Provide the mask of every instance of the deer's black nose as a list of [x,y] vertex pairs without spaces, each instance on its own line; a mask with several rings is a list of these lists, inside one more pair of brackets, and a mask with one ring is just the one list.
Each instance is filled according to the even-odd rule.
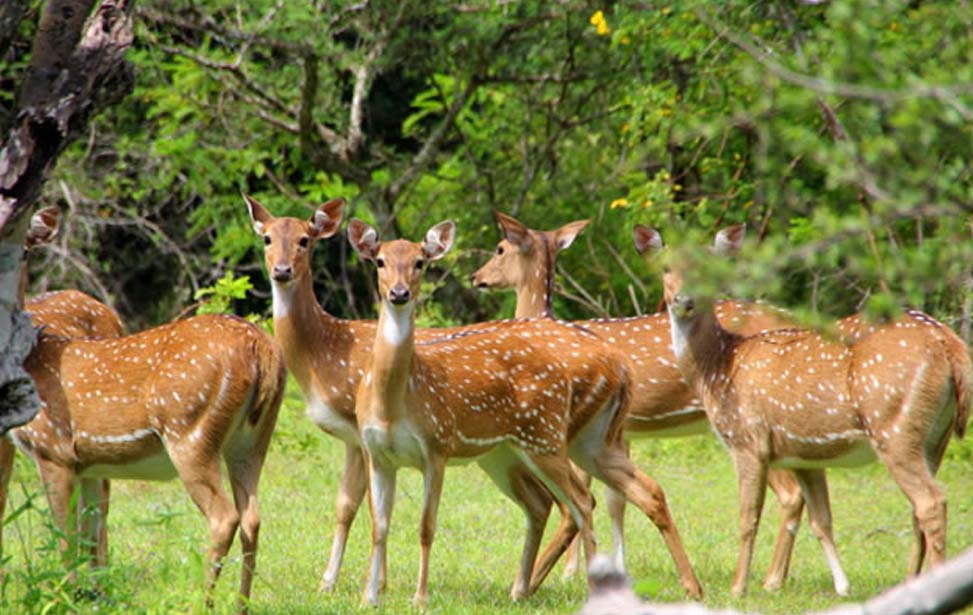
[[389,290],[389,299],[392,304],[397,305],[401,305],[407,303],[410,298],[410,290],[404,286],[395,286]]

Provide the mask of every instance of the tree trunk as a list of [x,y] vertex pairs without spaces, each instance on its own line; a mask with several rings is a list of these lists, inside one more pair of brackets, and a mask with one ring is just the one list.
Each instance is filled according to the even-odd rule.
[[[32,418],[40,404],[30,379],[20,366],[33,343],[34,333],[27,320],[17,309],[17,289],[28,215],[39,198],[44,183],[59,155],[84,129],[94,114],[119,100],[131,90],[133,80],[131,68],[122,59],[132,40],[131,6],[134,0],[102,0],[92,12],[96,0],[47,0],[32,47],[30,62],[18,93],[17,106],[0,148],[0,350],[0,434]],[[22,18],[24,13],[5,9],[2,16],[11,20]]]

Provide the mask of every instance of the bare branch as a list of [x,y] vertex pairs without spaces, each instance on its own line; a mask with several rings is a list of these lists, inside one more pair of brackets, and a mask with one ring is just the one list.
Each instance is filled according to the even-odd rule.
[[358,153],[362,143],[363,137],[362,131],[363,107],[371,82],[374,77],[374,66],[384,53],[392,34],[400,28],[407,3],[401,2],[392,21],[377,39],[359,66],[355,70],[355,82],[351,104],[349,125],[345,148],[345,159],[354,158]]
[[396,201],[405,187],[429,164],[439,151],[446,136],[453,126],[457,116],[479,86],[480,82],[477,76],[472,76],[463,91],[454,99],[441,123],[426,141],[421,149],[413,159],[409,166],[389,187],[385,193],[390,204]]
[[973,119],[973,111],[959,100],[958,96],[973,94],[973,83],[964,83],[949,85],[933,85],[920,82],[898,90],[878,88],[857,84],[838,82],[800,73],[790,69],[772,58],[770,51],[760,50],[757,46],[719,22],[717,18],[702,8],[695,13],[699,19],[728,41],[745,52],[776,76],[789,83],[803,87],[824,95],[836,95],[851,98],[864,99],[887,103],[893,103],[916,98],[929,98],[942,101],[950,105],[966,119]]

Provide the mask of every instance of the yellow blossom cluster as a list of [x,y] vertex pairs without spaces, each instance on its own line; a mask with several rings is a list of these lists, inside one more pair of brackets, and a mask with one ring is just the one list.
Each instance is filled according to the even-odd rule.
[[597,34],[601,36],[609,34],[611,30],[602,11],[598,10],[591,16],[589,20],[592,25],[595,26]]

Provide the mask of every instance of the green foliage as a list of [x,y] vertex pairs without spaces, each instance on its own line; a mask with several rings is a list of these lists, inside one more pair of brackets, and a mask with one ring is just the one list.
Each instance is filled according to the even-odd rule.
[[232,301],[246,299],[248,293],[253,287],[248,276],[235,277],[232,271],[229,271],[212,286],[199,289],[193,297],[201,303],[196,313],[203,314],[224,314],[231,313]]
[[[571,318],[651,310],[659,298],[658,278],[641,265],[629,246],[632,223],[657,225],[670,244],[707,241],[723,224],[748,222],[749,245],[736,267],[702,262],[700,274],[740,297],[759,297],[824,318],[912,304],[950,322],[963,311],[973,253],[969,213],[973,208],[973,44],[963,4],[944,1],[911,4],[848,0],[810,4],[689,1],[655,6],[522,2],[467,12],[432,3],[257,3],[241,14],[232,2],[145,2],[132,60],[138,69],[137,92],[110,117],[101,118],[89,142],[76,145],[59,167],[79,218],[91,222],[92,233],[72,240],[71,247],[129,311],[160,320],[179,311],[198,288],[211,286],[227,271],[250,276],[261,259],[238,191],[253,193],[277,214],[306,218],[313,206],[341,194],[349,199],[349,213],[378,224],[383,236],[417,237],[445,217],[457,221],[461,243],[444,267],[450,303],[434,307],[436,323],[508,316],[512,300],[490,299],[472,314],[467,308],[475,299],[459,286],[493,248],[492,209],[512,213],[532,227],[554,228],[574,219],[593,218],[582,239],[560,256],[558,314]],[[369,314],[370,271],[346,260],[350,250],[337,238],[317,244],[316,283],[341,316]],[[162,266],[129,271],[133,233]],[[361,148],[345,151],[355,117],[363,117]],[[149,280],[157,296],[142,310],[137,280]],[[305,107],[308,65],[316,68],[313,104]],[[59,268],[65,285],[90,273],[70,266]],[[269,302],[250,299],[239,304],[247,312],[268,312]],[[363,66],[369,75],[359,100],[355,88]],[[260,295],[266,279],[253,277]]]

